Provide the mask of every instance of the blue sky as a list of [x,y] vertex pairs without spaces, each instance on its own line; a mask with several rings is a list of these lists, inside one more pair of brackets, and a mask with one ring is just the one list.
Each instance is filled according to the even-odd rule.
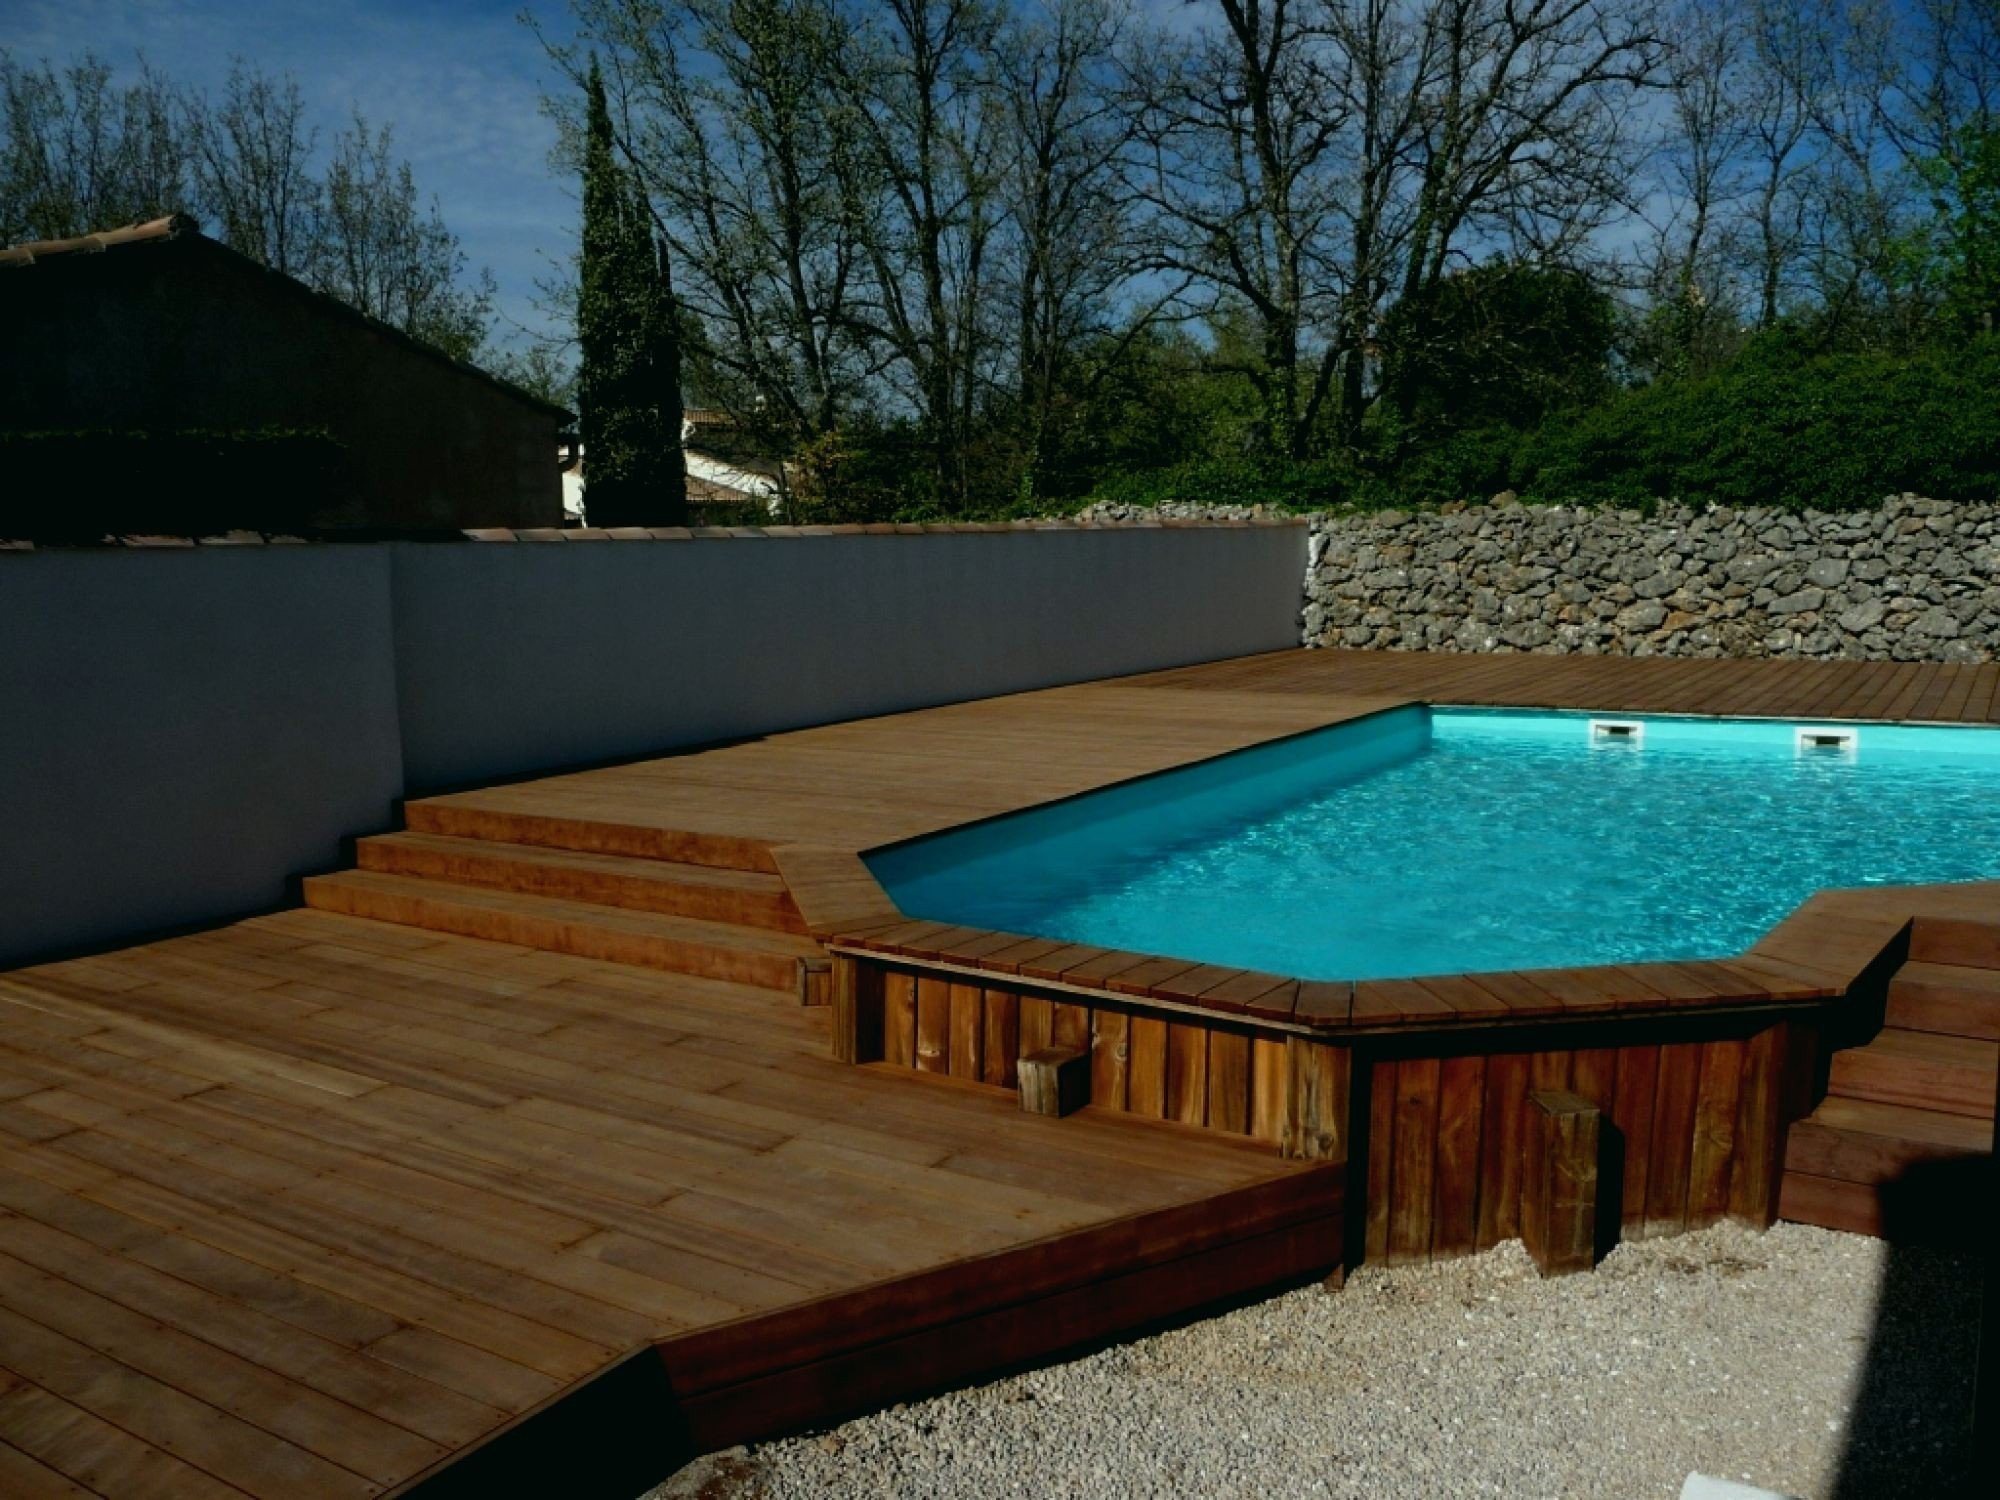
[[[398,152],[412,163],[422,192],[437,197],[447,224],[460,236],[471,265],[491,268],[499,287],[497,343],[516,344],[520,328],[546,330],[549,320],[535,307],[536,281],[573,250],[577,212],[574,184],[551,173],[547,159],[555,131],[539,110],[539,94],[555,80],[535,34],[519,22],[522,0],[146,0],[0,0],[0,44],[22,61],[65,61],[88,47],[124,71],[141,55],[177,81],[215,89],[237,54],[273,73],[294,74],[324,141],[348,125],[356,104],[375,123],[393,123]],[[1181,0],[1138,0],[1141,15],[1178,27],[1192,24],[1204,11]],[[554,37],[570,33],[566,0],[524,0]]]
[[[422,192],[436,195],[446,221],[460,236],[471,263],[490,267],[499,283],[502,343],[510,322],[540,329],[546,321],[533,305],[534,283],[574,242],[576,210],[573,185],[554,176],[546,162],[554,131],[538,110],[539,93],[554,78],[534,35],[517,21],[521,0],[362,0],[317,4],[304,0],[0,0],[0,44],[22,60],[63,60],[88,47],[124,70],[141,54],[175,80],[212,87],[220,84],[233,54],[297,78],[324,140],[345,126],[355,104],[374,121],[394,124],[398,152],[412,162]],[[563,0],[538,0],[531,8],[552,29],[565,27]]]

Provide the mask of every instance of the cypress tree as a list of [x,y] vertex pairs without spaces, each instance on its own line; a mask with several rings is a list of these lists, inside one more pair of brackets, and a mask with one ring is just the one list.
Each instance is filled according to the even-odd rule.
[[587,518],[593,526],[682,524],[686,518],[685,462],[681,447],[680,355],[677,317],[666,244],[655,242],[641,184],[618,163],[602,77],[594,60],[588,80],[578,327],[580,355],[577,395],[585,465]]

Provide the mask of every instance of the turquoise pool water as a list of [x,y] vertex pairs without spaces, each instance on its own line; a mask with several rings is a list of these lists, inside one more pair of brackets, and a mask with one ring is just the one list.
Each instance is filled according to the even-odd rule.
[[1818,888],[2000,878],[2000,730],[1407,708],[869,855],[870,867],[906,913],[921,917],[1315,978],[1342,979],[1721,956],[1740,952]]

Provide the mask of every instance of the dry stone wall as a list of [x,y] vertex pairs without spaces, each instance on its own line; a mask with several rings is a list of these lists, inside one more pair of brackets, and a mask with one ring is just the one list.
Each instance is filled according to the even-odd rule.
[[1869,511],[1820,512],[1663,506],[1653,513],[1498,503],[1430,511],[1315,516],[1302,604],[1302,638],[1306,644],[1397,649],[1728,657],[1782,657],[1971,662],[2000,656],[2000,506],[1964,506],[1905,494]]

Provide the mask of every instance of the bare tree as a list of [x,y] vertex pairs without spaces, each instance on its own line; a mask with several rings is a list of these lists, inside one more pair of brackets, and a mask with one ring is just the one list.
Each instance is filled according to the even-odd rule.
[[1129,140],[1128,123],[1115,88],[1113,59],[1130,16],[1123,0],[1053,0],[1043,16],[1009,28],[998,50],[998,80],[1004,95],[1008,134],[1001,191],[1007,211],[1007,264],[1018,325],[1014,345],[1014,391],[1024,443],[1027,489],[1038,494],[1059,400],[1070,382],[1081,346],[1111,336],[1125,343],[1145,331],[1154,312],[1180,287],[1157,289],[1134,305],[1123,294],[1131,279],[1130,215],[1123,203],[1114,169]]
[[1246,308],[1257,323],[1261,357],[1242,370],[1259,392],[1268,446],[1285,455],[1305,454],[1336,351],[1314,345],[1343,289],[1334,240],[1344,187],[1337,146],[1350,121],[1349,105],[1335,81],[1345,62],[1325,0],[1216,0],[1220,23],[1183,39],[1155,30],[1129,49],[1129,79],[1135,125],[1127,180],[1136,199],[1151,211],[1143,269],[1187,278],[1207,313]]
[[1626,0],[1217,0],[1218,24],[1189,44],[1151,43],[1133,73],[1144,129],[1138,189],[1162,217],[1157,265],[1186,270],[1252,311],[1263,329],[1264,361],[1248,373],[1263,396],[1274,446],[1297,457],[1311,448],[1336,371],[1341,372],[1338,437],[1355,442],[1368,401],[1371,334],[1390,301],[1426,296],[1456,266],[1496,253],[1560,264],[1581,257],[1604,226],[1625,211],[1635,154],[1629,107],[1635,92],[1657,83],[1661,44],[1645,7]]
[[116,86],[111,65],[87,51],[60,70],[47,60],[32,68],[0,49],[0,242],[67,237],[172,213],[186,207],[189,184],[189,152],[180,117],[180,95],[173,85],[141,60],[134,82]]
[[360,118],[335,140],[323,167],[298,85],[237,60],[217,98],[168,81],[141,62],[136,81],[119,89],[108,65],[88,52],[60,72],[49,63],[27,70],[0,53],[0,235],[9,240],[61,237],[188,211],[231,248],[465,359],[480,350],[486,338],[495,290],[489,273],[469,274],[464,253],[434,202],[422,204],[409,164],[394,157],[389,129],[373,130]]
[[211,101],[198,94],[185,95],[180,106],[192,154],[195,199],[211,229],[232,246],[285,274],[310,275],[323,193],[316,166],[318,132],[308,124],[305,103],[295,79],[275,80],[235,58],[218,100]]
[[1819,51],[1811,21],[1787,0],[1754,0],[1746,14],[1747,44],[1738,60],[1739,104],[1747,133],[1743,145],[1750,184],[1745,204],[1752,225],[1745,252],[1750,258],[1758,327],[1769,328],[1778,320],[1806,237],[1814,100],[1824,87],[1812,61]]
[[1746,209],[1754,191],[1754,146],[1769,118],[1770,95],[1757,93],[1751,29],[1735,8],[1707,0],[1691,0],[1675,13],[1666,65],[1666,132],[1654,161],[1659,203],[1641,203],[1641,212],[1653,217],[1644,286],[1654,308],[1645,353],[1656,372],[1703,370],[1729,351],[1740,317]]
[[307,279],[318,288],[459,358],[471,358],[485,337],[495,291],[491,274],[483,270],[468,282],[466,258],[455,235],[446,227],[436,202],[422,204],[410,165],[393,156],[391,128],[372,129],[357,111],[351,129],[338,137],[324,179],[315,242],[309,252]]
[[993,68],[999,14],[990,0],[887,0],[872,23],[856,27],[841,75],[854,146],[838,161],[848,225],[856,236],[867,274],[847,304],[847,321],[881,355],[877,366],[917,417],[930,451],[931,478],[943,503],[961,505],[969,493],[968,447],[981,393],[995,385],[1002,345],[992,326],[990,257],[1003,216],[1001,193],[1005,124]]

